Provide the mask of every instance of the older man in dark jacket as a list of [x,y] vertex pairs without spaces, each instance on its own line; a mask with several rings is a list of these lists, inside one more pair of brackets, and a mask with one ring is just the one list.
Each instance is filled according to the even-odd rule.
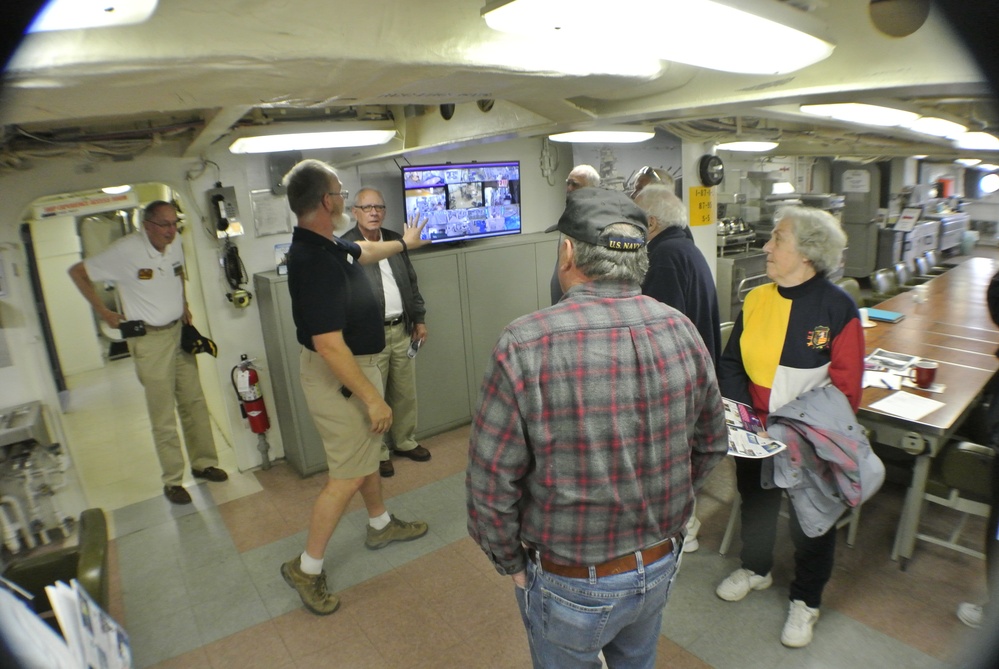
[[[418,444],[415,438],[417,411],[414,356],[426,339],[425,304],[417,283],[417,276],[406,252],[363,268],[382,307],[385,330],[386,346],[377,360],[382,376],[386,401],[392,409],[394,418],[392,426],[382,447],[379,470],[382,477],[394,476],[394,467],[390,458],[389,442],[397,454],[419,462],[428,461],[432,456],[426,448]],[[400,239],[400,234],[382,227],[387,209],[382,194],[374,188],[363,188],[357,193],[352,210],[358,224],[342,235],[343,239],[351,241],[390,241]]]

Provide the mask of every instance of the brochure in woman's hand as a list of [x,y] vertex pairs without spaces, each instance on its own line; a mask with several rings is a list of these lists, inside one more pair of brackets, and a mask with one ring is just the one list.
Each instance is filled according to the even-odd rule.
[[753,408],[745,404],[723,398],[729,440],[728,451],[730,455],[752,458],[763,458],[768,457],[786,448],[785,444],[769,437],[765,430],[765,426]]

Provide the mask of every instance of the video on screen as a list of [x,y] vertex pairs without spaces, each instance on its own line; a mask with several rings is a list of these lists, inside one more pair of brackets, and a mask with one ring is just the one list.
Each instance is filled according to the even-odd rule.
[[517,234],[521,232],[520,179],[519,162],[497,162],[446,165],[406,166],[402,168],[405,203],[407,218],[416,214],[429,220],[421,236],[433,243],[460,241],[483,237]]

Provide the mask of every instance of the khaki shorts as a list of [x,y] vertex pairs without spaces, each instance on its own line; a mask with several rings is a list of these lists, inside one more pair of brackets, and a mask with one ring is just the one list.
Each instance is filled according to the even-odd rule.
[[[318,353],[302,347],[300,358],[300,381],[311,416],[324,445],[330,478],[345,479],[364,477],[376,471],[379,465],[382,435],[372,433],[366,407],[357,397],[345,398],[341,391],[342,385],[333,374],[328,365]],[[373,355],[355,356],[355,360],[369,381],[383,394],[381,376]]]

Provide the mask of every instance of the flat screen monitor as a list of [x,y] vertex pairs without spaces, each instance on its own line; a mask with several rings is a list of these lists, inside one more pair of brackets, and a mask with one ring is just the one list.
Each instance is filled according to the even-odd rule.
[[433,243],[455,242],[474,239],[521,233],[520,165],[518,161],[502,162],[479,162],[402,167],[403,191],[407,218],[417,214],[429,220],[421,236]]

